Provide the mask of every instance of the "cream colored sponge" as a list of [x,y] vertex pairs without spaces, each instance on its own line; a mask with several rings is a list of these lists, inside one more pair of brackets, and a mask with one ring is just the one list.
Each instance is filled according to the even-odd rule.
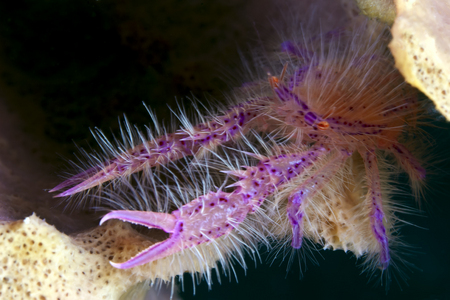
[[[112,248],[117,247],[121,242],[121,232],[127,231],[126,224],[112,224],[93,234],[104,237],[97,240],[89,239],[89,234],[81,238],[71,238],[59,232],[52,226],[33,215],[21,221],[2,224],[0,230],[0,240],[2,268],[0,270],[0,299],[118,299],[123,292],[134,284],[135,280],[122,275],[120,270],[113,269],[108,262],[108,256],[114,255]],[[142,244],[140,240],[135,238],[137,244]],[[126,243],[132,247],[134,243]],[[107,237],[114,235],[114,239]]]
[[[129,289],[143,281],[149,281],[158,278],[167,280],[186,271],[203,273],[206,268],[215,266],[215,262],[218,258],[214,255],[205,261],[200,257],[190,257],[190,264],[179,265],[179,255],[165,258],[133,269],[121,270],[113,268],[110,264],[110,260],[121,262],[130,258],[156,241],[152,242],[150,237],[139,234],[129,224],[118,221],[111,221],[89,232],[70,237],[62,233],[33,214],[22,221],[9,222],[0,224],[0,242],[2,267],[0,269],[0,299],[34,299],[38,300],[49,299],[118,299]],[[204,247],[200,252],[208,249]],[[201,258],[202,264],[198,263]]]
[[397,16],[392,30],[393,40],[389,46],[396,62],[396,66],[405,78],[407,82],[419,89],[435,102],[437,109],[450,121],[450,44],[449,40],[450,32],[450,6],[447,1],[437,0],[417,1],[419,0],[396,0]]

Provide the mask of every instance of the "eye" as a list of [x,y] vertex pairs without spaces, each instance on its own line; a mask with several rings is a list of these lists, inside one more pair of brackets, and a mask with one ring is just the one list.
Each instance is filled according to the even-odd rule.
[[278,88],[280,80],[276,76],[273,76],[269,77],[269,84],[270,84],[272,88]]
[[326,121],[322,121],[317,123],[317,127],[321,130],[325,130],[329,129],[329,123]]

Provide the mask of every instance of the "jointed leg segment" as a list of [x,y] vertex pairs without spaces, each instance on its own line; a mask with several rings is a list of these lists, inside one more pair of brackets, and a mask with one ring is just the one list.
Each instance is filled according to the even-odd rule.
[[174,133],[159,137],[139,145],[122,154],[97,168],[92,168],[65,181],[51,190],[53,192],[75,184],[73,187],[55,196],[58,197],[65,197],[88,189],[99,185],[107,181],[129,175],[142,170],[147,167],[152,167],[174,161],[186,156],[196,155],[202,148],[211,149],[218,145],[226,143],[239,137],[250,127],[255,127],[259,121],[257,119],[261,112],[261,104],[256,100],[246,102],[231,109],[224,115],[212,121],[198,125],[188,130],[179,130]]
[[360,151],[360,153],[364,161],[367,176],[368,192],[366,200],[368,206],[370,204],[370,212],[369,212],[371,228],[379,246],[379,264],[382,269],[385,269],[389,266],[390,259],[388,238],[384,224],[385,215],[383,211],[382,197],[379,172],[377,164],[377,159],[373,149],[364,152]]
[[117,219],[146,226],[150,228],[158,228],[170,233],[170,237],[166,240],[150,247],[124,263],[112,263],[116,268],[129,268],[156,260],[197,245],[214,240],[219,237],[230,233],[232,229],[237,228],[244,220],[248,214],[254,212],[257,207],[280,186],[312,167],[315,161],[327,153],[324,148],[313,148],[312,150],[299,153],[279,155],[262,160],[257,166],[249,167],[244,171],[237,171],[230,174],[239,176],[239,180],[234,184],[235,190],[230,193],[219,191],[210,193],[193,200],[170,214],[164,214],[152,212],[128,211],[114,211],[104,216],[101,222],[111,219]]
[[417,160],[406,147],[399,143],[397,143],[387,148],[394,154],[394,155],[400,163],[403,169],[407,172],[409,176],[412,180],[423,181],[426,176],[426,171],[420,164]]
[[287,215],[291,224],[293,233],[292,243],[292,247],[296,249],[300,248],[302,244],[303,232],[303,219],[306,208],[308,204],[308,200],[312,198],[316,193],[321,191],[325,184],[329,183],[329,182],[339,169],[348,157],[349,153],[338,152],[332,158],[313,175],[304,182],[290,195],[288,200]]

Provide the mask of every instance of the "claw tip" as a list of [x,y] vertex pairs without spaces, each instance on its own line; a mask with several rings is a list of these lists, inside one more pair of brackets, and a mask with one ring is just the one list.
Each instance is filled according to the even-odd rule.
[[105,217],[104,215],[100,221],[99,225],[101,226],[103,223],[112,218],[109,217],[109,214],[111,213],[106,214]]
[[55,198],[59,198],[67,196],[69,196],[65,194],[65,192],[58,194],[52,197]]
[[115,263],[111,261],[110,262],[111,266],[115,267],[114,268],[121,269],[125,269],[128,267],[124,266],[124,264],[120,263]]

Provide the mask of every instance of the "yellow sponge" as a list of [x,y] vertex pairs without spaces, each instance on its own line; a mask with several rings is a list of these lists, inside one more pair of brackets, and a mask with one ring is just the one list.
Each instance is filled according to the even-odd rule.
[[393,39],[389,46],[396,62],[396,66],[408,82],[419,89],[435,102],[437,109],[450,121],[450,45],[449,41],[450,31],[450,24],[448,20],[450,17],[450,7],[446,1],[436,0],[419,1],[415,0],[396,0],[397,16],[392,31]]
[[[118,270],[111,267],[105,257],[111,254],[111,241],[96,241],[94,246],[89,239],[73,239],[61,233],[34,215],[20,221],[2,224],[0,228],[0,240],[2,268],[0,270],[0,299],[118,299],[121,293],[134,284],[131,280],[120,274]],[[115,231],[126,230],[125,228],[117,228],[117,224],[108,228],[105,232],[111,233]],[[102,251],[97,247],[103,244],[104,250]]]
[[394,2],[393,0],[355,0],[361,12],[371,18],[374,18],[386,23],[389,25],[393,24],[396,14]]
[[[0,270],[0,299],[118,299],[129,289],[143,281],[149,281],[158,278],[167,280],[186,271],[203,273],[208,271],[216,265],[217,256],[215,251],[210,251],[209,246],[199,247],[198,256],[190,256],[183,252],[133,269],[121,270],[113,268],[110,264],[110,260],[121,262],[130,258],[157,241],[152,241],[150,237],[139,234],[129,224],[118,221],[109,221],[104,225],[89,232],[72,237],[67,236],[34,215],[20,221],[0,223],[0,259],[2,263]],[[184,254],[184,263],[180,264],[180,258]],[[185,263],[188,258],[190,263]]]

